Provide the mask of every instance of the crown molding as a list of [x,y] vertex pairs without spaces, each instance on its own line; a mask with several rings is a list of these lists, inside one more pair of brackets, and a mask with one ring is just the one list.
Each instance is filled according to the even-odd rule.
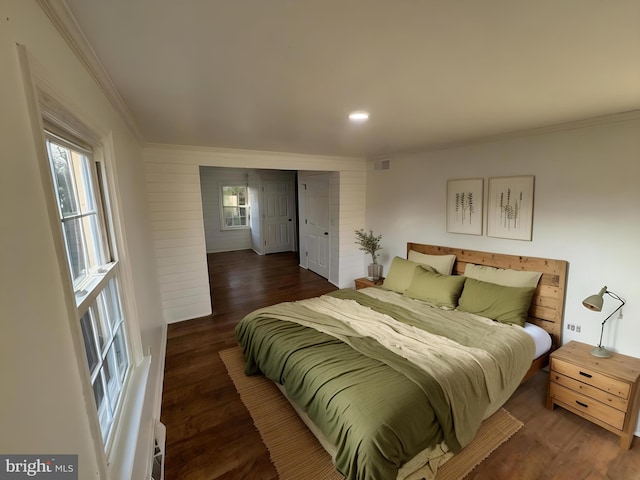
[[366,159],[362,157],[331,156],[271,151],[246,150],[212,147],[202,147],[166,144],[152,144],[146,144],[144,151],[144,160],[148,163],[165,163],[237,168],[244,168],[290,170],[336,171],[345,172],[363,172],[366,167]]
[[487,137],[483,140],[491,141],[516,138],[530,136],[559,132],[609,124],[630,121],[640,119],[640,110],[631,110],[627,111],[611,113],[583,119],[548,125],[546,126],[511,132]]
[[[410,149],[396,152],[392,155],[411,155],[429,152],[439,151],[488,143],[511,140],[533,136],[556,133],[560,132],[617,123],[636,120],[640,119],[640,109],[626,111],[608,114],[555,124],[534,128],[518,130],[492,135],[480,136],[464,140],[444,143],[440,143],[422,148]],[[385,157],[385,155],[368,157],[368,160],[374,160]]]
[[96,82],[118,114],[142,145],[145,141],[138,125],[97,55],[87,39],[68,6],[64,0],[36,0],[39,5],[74,53]]
[[317,160],[331,160],[354,161],[365,160],[365,157],[337,155],[331,155],[313,154],[298,152],[240,149],[218,147],[154,143],[145,143],[145,150],[150,151],[177,151],[197,153],[222,156],[241,159],[250,158],[277,158],[298,159],[303,158]]

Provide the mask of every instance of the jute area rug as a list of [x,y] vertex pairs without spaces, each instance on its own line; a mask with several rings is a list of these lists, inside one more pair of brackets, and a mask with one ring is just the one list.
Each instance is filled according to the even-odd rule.
[[[242,352],[239,346],[219,352],[220,356],[243,402],[249,411],[256,427],[260,434],[281,480],[343,480],[342,475],[335,470],[331,458],[303,422],[288,401],[271,381],[262,376],[247,377],[244,372],[245,364]],[[503,409],[501,409],[483,423],[476,437],[468,446],[438,469],[436,480],[460,480],[521,428],[523,424]]]

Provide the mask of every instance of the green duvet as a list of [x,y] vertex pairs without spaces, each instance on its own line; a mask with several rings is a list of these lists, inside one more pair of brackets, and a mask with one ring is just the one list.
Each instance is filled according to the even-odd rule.
[[382,289],[370,288],[358,291],[344,289],[318,298],[276,305],[255,311],[243,319],[236,328],[236,335],[243,349],[249,375],[261,373],[283,386],[289,398],[305,412],[336,449],[334,461],[338,471],[348,479],[395,480],[399,468],[420,451],[443,442],[456,453],[471,440],[485,415],[501,404],[517,387],[530,365],[534,352],[533,340],[519,327],[501,324],[471,314],[454,311],[446,312],[423,303]]

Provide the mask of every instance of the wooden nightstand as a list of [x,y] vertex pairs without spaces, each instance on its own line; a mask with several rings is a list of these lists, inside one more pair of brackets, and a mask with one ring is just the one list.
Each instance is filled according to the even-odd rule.
[[640,372],[640,359],[616,353],[605,359],[592,356],[590,352],[593,346],[578,342],[572,341],[552,353],[550,357],[550,371],[547,400],[547,408],[552,410],[556,404],[620,436],[620,444],[622,449],[630,449],[637,421],[640,398],[639,382]]
[[361,278],[359,278],[355,280],[355,286],[356,290],[363,288],[382,285],[384,280],[384,278],[382,278],[378,280],[370,280],[365,277]]

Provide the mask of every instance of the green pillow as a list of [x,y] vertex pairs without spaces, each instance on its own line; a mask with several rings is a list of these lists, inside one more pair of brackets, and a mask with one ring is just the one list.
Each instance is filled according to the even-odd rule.
[[409,287],[404,294],[409,297],[425,301],[435,306],[451,309],[456,308],[460,294],[463,288],[466,278],[463,276],[457,276],[445,275],[425,269],[423,265],[415,269],[413,278]]
[[511,323],[524,326],[535,289],[531,287],[509,287],[467,278],[459,301],[458,310],[477,314],[504,323]]
[[383,287],[387,289],[402,293],[408,288],[412,280],[415,271],[419,264],[396,256],[392,261],[389,271],[383,283]]

